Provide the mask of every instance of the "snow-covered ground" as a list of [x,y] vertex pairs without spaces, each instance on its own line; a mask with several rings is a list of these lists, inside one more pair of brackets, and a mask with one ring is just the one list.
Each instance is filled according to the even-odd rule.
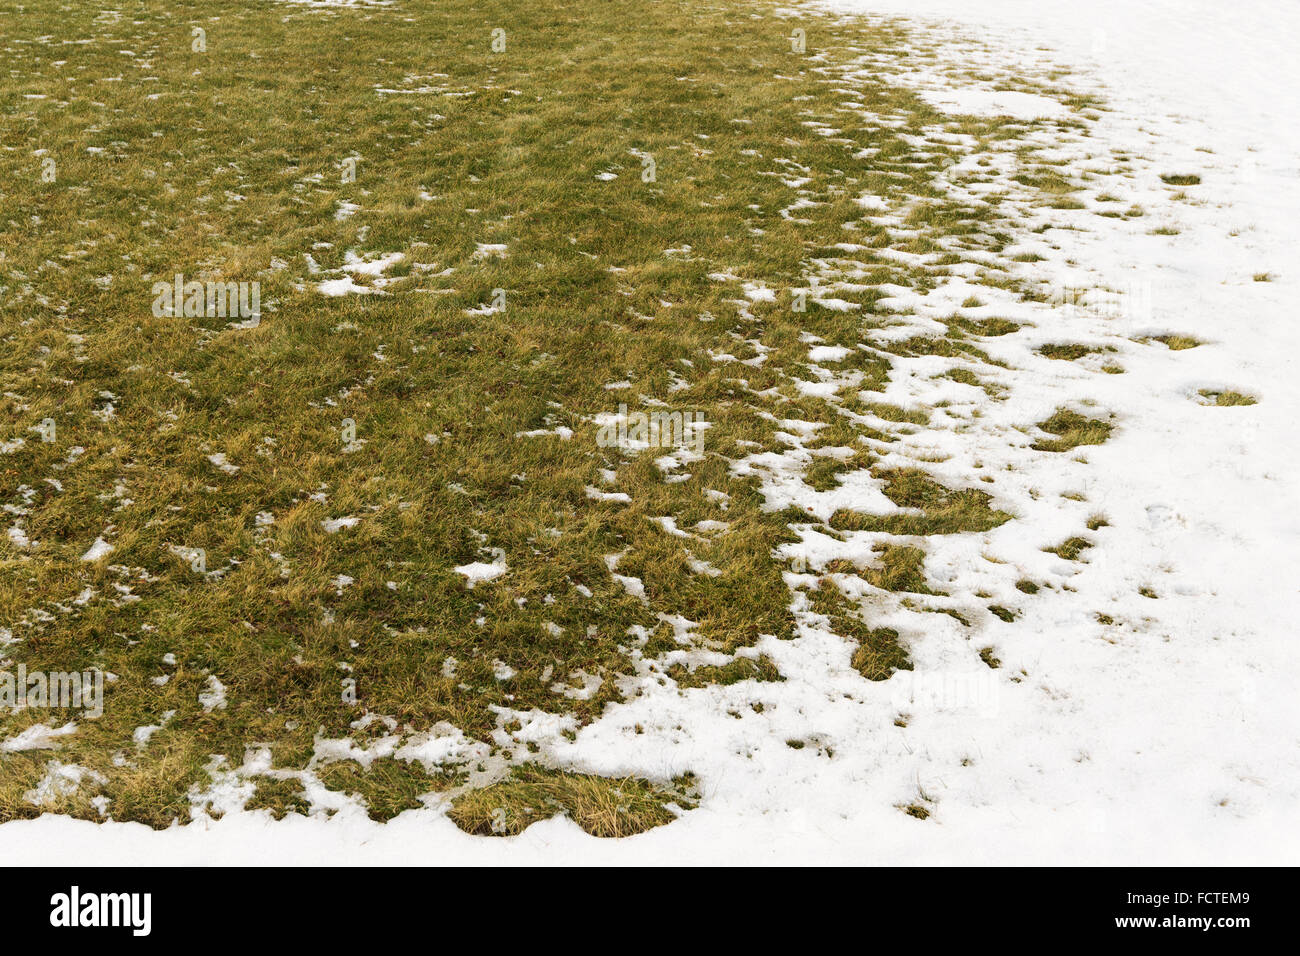
[[[1114,342],[1126,374],[1107,376],[1015,353],[1015,398],[946,452],[955,468],[974,455],[1021,470],[1010,483],[1021,517],[989,536],[1000,551],[1064,587],[1026,603],[1021,617],[995,633],[1001,670],[963,670],[951,621],[942,615],[911,647],[918,668],[864,690],[837,637],[809,625],[798,640],[763,644],[788,679],[765,687],[764,713],[733,713],[750,703],[743,686],[703,688],[685,695],[649,693],[614,708],[553,756],[594,772],[658,775],[694,770],[704,781],[703,805],[672,825],[617,842],[592,839],[567,820],[550,819],[511,839],[470,838],[435,811],[409,812],[381,827],[352,807],[327,820],[231,813],[218,821],[157,833],[140,826],[43,819],[0,826],[0,849],[24,859],[52,858],[50,841],[70,845],[85,862],[534,863],[548,862],[1163,863],[1296,862],[1300,787],[1300,709],[1292,621],[1300,605],[1297,455],[1292,411],[1299,407],[1300,144],[1300,66],[1289,50],[1300,30],[1300,4],[1251,0],[1236,3],[1021,0],[828,0],[834,11],[919,18],[974,65],[1064,63],[1075,70],[1065,85],[1102,93],[1108,110],[1064,158],[1085,165],[1109,150],[1132,156],[1124,200],[1150,210],[1141,220],[1080,217],[1078,231],[1056,232],[1036,268],[1061,286],[1116,289],[1120,309],[1064,311],[1060,328],[1036,314],[1040,341]],[[1001,448],[1004,425],[1035,420],[1064,398],[1082,397],[1118,414],[1116,434],[1081,466],[1067,460],[1032,461]],[[935,71],[905,78],[943,109],[1037,110],[1033,99],[992,89],[953,88],[954,77]],[[1005,585],[1004,573],[955,541],[935,544],[929,569],[958,590]],[[1040,551],[1078,529],[1078,516],[1096,511],[1111,521],[1088,564],[1075,567]],[[1208,344],[1181,352],[1131,344],[1134,338],[1171,332],[1196,336]],[[1196,399],[1201,389],[1233,389],[1259,398],[1248,407],[1209,408]],[[1194,202],[1169,202],[1161,173],[1197,173]],[[926,386],[920,376],[900,380],[889,400],[907,404]],[[926,821],[908,817],[897,806],[924,797],[933,811]],[[919,317],[952,303],[910,302]],[[812,348],[809,357],[832,367],[834,350]],[[770,494],[779,494],[781,475],[763,475]],[[806,558],[817,563],[819,543],[804,541]]]

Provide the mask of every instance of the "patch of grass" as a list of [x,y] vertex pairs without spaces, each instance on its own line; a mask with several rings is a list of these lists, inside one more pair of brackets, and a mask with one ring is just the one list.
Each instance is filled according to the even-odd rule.
[[878,531],[899,535],[950,534],[991,530],[1010,520],[1010,514],[989,507],[993,496],[975,489],[953,490],[935,481],[920,469],[899,469],[880,472],[877,476],[885,482],[884,494],[900,508],[917,509],[924,513],[879,516],[839,509],[831,518],[830,524],[835,530]]
[[1005,318],[990,318],[977,320],[961,317],[948,320],[949,328],[958,331],[981,337],[998,337],[1013,333],[1020,329],[1021,325]]
[[959,336],[940,336],[922,334],[905,340],[880,344],[881,349],[902,357],[933,356],[952,358],[968,357],[991,363],[990,357],[977,346]]
[[919,820],[927,820],[932,813],[922,801],[914,801],[913,803],[898,807],[907,815]]
[[1196,174],[1161,174],[1160,179],[1168,185],[1179,186],[1186,186],[1197,185],[1201,183],[1201,177]]
[[1054,547],[1042,549],[1046,552],[1055,554],[1066,560],[1079,561],[1083,551],[1093,547],[1093,543],[1089,539],[1078,536],[1074,536]]
[[1058,437],[1054,439],[1035,442],[1030,446],[1035,450],[1053,452],[1065,452],[1081,446],[1103,444],[1110,436],[1113,427],[1107,422],[1095,419],[1087,418],[1069,409],[1061,408],[1047,419],[1037,424],[1038,429]]
[[1154,336],[1149,340],[1160,342],[1165,345],[1171,350],[1177,351],[1194,348],[1204,344],[1202,341],[1191,336],[1172,334]]
[[269,811],[274,818],[278,820],[290,813],[307,814],[310,808],[300,781],[292,778],[281,779],[262,777],[256,780],[254,793],[245,805],[245,809],[250,810],[264,809]]
[[839,590],[830,584],[824,584],[808,594],[814,612],[828,616],[833,632],[857,643],[851,664],[868,680],[877,681],[888,679],[896,670],[913,670],[913,665],[898,632],[891,628],[871,628],[863,622],[860,612],[847,601]]
[[906,652],[900,643],[898,632],[891,628],[877,628],[864,630],[858,635],[859,645],[853,655],[851,663],[866,679],[873,681],[885,680],[897,670],[912,670],[912,664]]
[[851,455],[843,458],[830,455],[822,455],[815,458],[804,473],[804,482],[817,491],[831,490],[839,485],[842,477],[870,466],[874,456],[864,450],[857,450]]
[[667,670],[667,675],[676,681],[679,687],[700,687],[712,685],[728,685],[747,680],[766,682],[779,682],[785,679],[773,661],[767,655],[761,655],[756,659],[741,656],[726,665],[707,665],[698,667],[691,671],[681,664],[676,664]]
[[421,797],[437,791],[446,790],[465,779],[463,774],[440,773],[431,776],[420,763],[387,757],[373,760],[367,768],[354,760],[334,761],[319,769],[317,774],[322,783],[330,789],[356,795],[362,799],[371,818],[378,821],[386,821],[406,810],[422,806]]
[[1040,589],[1036,583],[1031,580],[1023,578],[1016,582],[1015,588],[1023,593],[1030,594],[1036,594]]
[[991,669],[1000,669],[1002,662],[995,654],[995,649],[991,646],[987,646],[979,650],[979,656],[982,662]]
[[699,802],[690,778],[676,778],[669,788],[636,778],[615,779],[551,769],[533,764],[515,768],[508,779],[454,798],[448,815],[463,831],[482,836],[510,836],[520,833],[533,823],[563,813],[591,835],[608,838],[630,836],[668,823],[677,817],[668,807],[669,803],[688,810]]
[[1003,606],[997,605],[990,605],[988,609],[995,617],[1007,623],[1012,623],[1018,616],[1016,612]]
[[1078,343],[1059,343],[1040,346],[1036,351],[1045,357],[1057,360],[1075,360],[1107,350],[1106,347],[1085,345]]
[[898,423],[906,423],[918,425],[925,425],[929,420],[929,412],[924,409],[906,409],[893,404],[877,402],[864,403],[865,410],[874,415],[887,421]]
[[974,373],[967,369],[961,368],[955,368],[943,373],[943,377],[960,383],[970,385],[976,387],[983,387],[982,380]]
[[924,568],[925,552],[918,547],[883,544],[872,549],[880,555],[878,567],[864,569],[862,576],[874,586],[889,591],[928,594],[934,593],[927,585]]
[[1201,389],[1198,393],[1209,404],[1220,407],[1250,406],[1256,404],[1258,400],[1254,397],[1249,395],[1230,390]]

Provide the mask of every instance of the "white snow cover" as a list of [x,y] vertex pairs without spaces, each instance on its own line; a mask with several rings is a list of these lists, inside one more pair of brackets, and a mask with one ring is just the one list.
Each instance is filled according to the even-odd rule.
[[101,537],[97,537],[87,551],[82,555],[81,560],[85,562],[94,562],[105,556],[113,551],[113,546]]
[[463,575],[467,578],[466,586],[472,589],[477,583],[490,581],[506,573],[509,569],[505,559],[505,552],[497,548],[488,548],[493,555],[493,561],[489,562],[478,561],[455,567],[455,571]]
[[34,724],[18,734],[0,742],[0,752],[17,752],[41,749],[54,749],[58,747],[57,738],[73,733],[77,730],[75,722],[69,722],[58,728],[52,728],[45,724]]
[[[1130,152],[1143,183],[1163,172],[1197,172],[1197,203],[1157,207],[1181,233],[1161,239],[1147,233],[1157,223],[1093,218],[1087,231],[1053,236],[1061,248],[1039,267],[1112,289],[1143,281],[1155,289],[1148,317],[1122,319],[1126,333],[1188,332],[1208,342],[1171,360],[1157,348],[1124,350],[1125,373],[1095,385],[1101,402],[1122,413],[1121,428],[1079,468],[1064,460],[1032,472],[1047,500],[1076,485],[1112,523],[1090,564],[1047,572],[1070,576],[1071,603],[1042,596],[997,635],[1003,669],[966,672],[948,651],[941,620],[912,646],[917,670],[868,687],[845,665],[843,640],[806,626],[797,640],[760,643],[789,679],[762,687],[765,712],[736,719],[728,710],[753,698],[752,686],[707,687],[681,695],[646,692],[552,750],[556,761],[595,772],[667,776],[691,769],[705,782],[705,802],[674,824],[622,841],[598,840],[558,817],[508,839],[470,838],[434,809],[410,811],[381,827],[349,804],[328,820],[237,812],[168,832],[47,817],[0,826],[0,852],[37,860],[57,858],[50,845],[71,845],[89,862],[257,863],[272,853],[277,862],[680,863],[850,862],[855,863],[1295,863],[1300,805],[1300,731],[1294,629],[1300,532],[1293,410],[1300,406],[1300,326],[1293,315],[1300,297],[1300,63],[1290,49],[1300,32],[1300,5],[1280,0],[1150,0],[828,0],[835,11],[951,19],[955,30],[1003,51],[1004,63],[1047,53],[1103,92],[1108,107],[1091,138]],[[1048,504],[999,530],[999,544],[1031,553],[1058,534]],[[945,109],[1010,110],[980,91],[937,88],[923,95]],[[1260,398],[1254,407],[1206,408],[1192,399],[1204,387],[1234,387]],[[933,572],[961,579],[977,572],[965,553],[934,541]],[[1081,605],[1144,622],[1104,640],[1077,612]],[[783,494],[781,462],[750,461],[771,497]],[[899,812],[920,788],[936,799],[933,815],[921,822]],[[501,555],[457,569],[472,581],[506,571]],[[1046,387],[1000,415],[1036,408],[1051,394]],[[1110,320],[1089,320],[1069,330],[1102,336]],[[822,544],[804,540],[801,552],[815,568]],[[1156,583],[1159,601],[1136,596],[1147,583]],[[51,764],[50,780],[69,778],[68,768]],[[1020,668],[1029,676],[1014,685],[1003,679]],[[1060,341],[1064,330],[1048,329],[1042,341]]]
[[922,98],[932,106],[956,114],[982,116],[1006,116],[1019,119],[1060,118],[1069,115],[1069,108],[1049,97],[1015,91],[965,90],[944,90],[940,91],[922,91]]

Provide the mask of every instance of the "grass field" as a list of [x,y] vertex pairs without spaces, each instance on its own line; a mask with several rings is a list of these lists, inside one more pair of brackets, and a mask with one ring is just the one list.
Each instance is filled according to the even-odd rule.
[[[433,802],[471,833],[507,834],[561,811],[595,834],[617,836],[666,823],[701,799],[696,780],[602,777],[551,761],[547,741],[571,736],[641,688],[783,681],[761,639],[789,639],[810,615],[844,640],[846,660],[869,682],[911,667],[906,639],[872,613],[879,600],[903,601],[920,618],[1014,617],[1029,588],[986,590],[962,604],[925,570],[931,541],[983,534],[1019,517],[992,464],[956,483],[936,470],[942,447],[1015,392],[1015,370],[990,350],[1023,329],[997,303],[1045,301],[1046,292],[1025,279],[1009,221],[1097,204],[1097,214],[1138,218],[1144,210],[1084,198],[1105,191],[1037,157],[1032,130],[1079,135],[1095,103],[1026,81],[1025,93],[1056,92],[1070,114],[1041,122],[945,115],[888,77],[909,66],[901,31],[750,2],[439,2],[329,8],[273,2],[136,2],[108,12],[40,2],[2,7],[0,214],[0,492],[10,529],[0,540],[0,658],[33,671],[101,670],[108,675],[102,716],[0,711],[0,740],[65,729],[42,746],[0,748],[0,821],[51,812],[163,826],[235,807],[327,814],[353,794],[379,819]],[[1029,411],[997,440],[1025,456],[1079,455],[1112,434],[1106,408]],[[258,283],[258,316],[158,310],[155,283]],[[1027,360],[1118,376],[1124,363],[1098,346],[1048,339]],[[618,432],[620,408],[705,422],[675,439]],[[827,542],[868,541],[857,553],[808,568],[788,548],[814,532]],[[957,275],[969,293],[923,327],[902,301],[934,293]],[[997,185],[977,204],[939,178],[961,161],[964,186]],[[924,399],[886,396],[904,367]],[[994,668],[992,648],[973,638],[968,653]]]

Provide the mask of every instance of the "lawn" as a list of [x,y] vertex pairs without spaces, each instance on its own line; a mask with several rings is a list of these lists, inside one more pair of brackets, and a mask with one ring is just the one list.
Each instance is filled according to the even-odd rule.
[[[955,484],[890,451],[950,422],[944,404],[900,406],[883,395],[903,362],[926,362],[926,380],[996,404],[1003,363],[987,349],[1020,327],[966,302],[931,334],[894,335],[899,289],[922,297],[973,262],[995,298],[1034,298],[1018,274],[988,270],[988,255],[1012,254],[997,203],[971,204],[938,181],[945,168],[1026,133],[1007,119],[949,118],[888,77],[905,37],[898,29],[749,2],[419,2],[333,7],[273,2],[139,0],[109,12],[39,0],[2,6],[0,96],[0,495],[9,535],[0,537],[0,665],[36,671],[103,670],[104,712],[0,711],[0,739],[75,724],[48,747],[0,749],[0,821],[53,812],[161,826],[239,807],[326,814],[355,798],[378,820],[429,803],[473,833],[506,834],[561,811],[595,834],[617,836],[669,822],[702,799],[691,775],[607,777],[556,764],[549,749],[645,689],[784,680],[761,642],[793,638],[802,613],[834,631],[865,682],[911,667],[905,638],[875,622],[863,588],[907,599],[943,593],[924,570],[930,538],[984,533],[1015,517],[975,479]],[[811,527],[840,542],[852,531],[885,543],[828,569],[793,566],[785,549]],[[1111,424],[1064,408],[1041,436],[1026,416],[1021,445],[1059,451],[1106,440]],[[1078,184],[1037,165],[1016,186],[1045,210],[1059,206]],[[257,289],[258,314],[218,314],[184,286]],[[857,481],[886,489],[877,509],[821,501]],[[665,416],[660,431],[612,427],[638,412]],[[178,275],[189,309],[164,302]]]

